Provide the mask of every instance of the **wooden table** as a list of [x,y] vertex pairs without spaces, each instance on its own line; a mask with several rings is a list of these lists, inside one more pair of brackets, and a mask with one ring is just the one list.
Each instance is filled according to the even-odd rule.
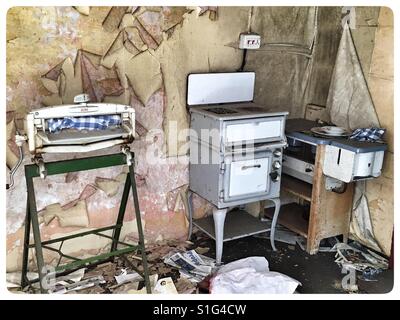
[[[322,170],[325,153],[325,145],[316,145],[316,159],[314,165],[314,172],[313,183],[311,184],[287,175],[283,175],[281,188],[289,193],[310,204],[310,209],[308,222],[304,217],[304,206],[297,203],[293,203],[282,205],[279,215],[278,223],[299,234],[307,238],[307,253],[314,254],[318,252],[320,241],[327,238],[343,234],[344,242],[348,239],[354,188],[354,183],[349,183],[343,193],[337,193],[332,191],[326,190],[325,185],[326,178]],[[273,210],[267,208],[264,214],[268,217],[272,218]]]

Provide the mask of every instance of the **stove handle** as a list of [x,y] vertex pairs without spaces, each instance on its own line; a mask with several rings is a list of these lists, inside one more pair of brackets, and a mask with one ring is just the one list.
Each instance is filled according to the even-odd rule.
[[242,165],[241,170],[244,170],[254,168],[261,168],[261,165],[259,164],[255,165],[243,166]]

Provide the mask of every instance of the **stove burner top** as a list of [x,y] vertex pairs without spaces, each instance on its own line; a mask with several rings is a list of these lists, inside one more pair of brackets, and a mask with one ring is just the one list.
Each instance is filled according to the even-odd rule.
[[215,114],[233,114],[238,112],[236,111],[224,108],[220,108],[218,107],[216,108],[212,108],[206,109],[206,111],[211,112]]

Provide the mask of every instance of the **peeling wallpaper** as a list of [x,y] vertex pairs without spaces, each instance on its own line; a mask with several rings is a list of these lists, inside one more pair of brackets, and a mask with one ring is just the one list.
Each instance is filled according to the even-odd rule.
[[[226,45],[237,40],[238,34],[246,28],[249,8],[179,7],[13,7],[7,13],[7,134],[8,138],[7,164],[10,168],[15,163],[17,151],[13,138],[16,127],[22,129],[24,114],[35,108],[61,104],[72,103],[75,95],[85,92],[89,94],[92,101],[128,104],[134,107],[136,112],[136,139],[132,145],[136,162],[136,176],[141,211],[147,241],[165,238],[185,238],[187,226],[181,194],[188,182],[188,169],[187,144],[185,139],[178,144],[169,144],[169,122],[174,119],[177,132],[188,127],[186,104],[186,77],[191,72],[235,71],[241,65],[242,51]],[[84,222],[88,219],[90,228],[110,225],[115,221],[123,188],[125,167],[117,167],[48,177],[44,180],[36,179],[35,190],[40,219],[47,222],[41,224],[42,239],[51,239],[56,235],[77,232],[78,227],[60,226],[64,212],[72,212]],[[7,192],[7,270],[20,269],[21,249],[26,200],[26,189],[22,166],[15,176],[16,186]],[[83,251],[79,242],[72,243],[68,248],[69,253],[86,254],[105,249],[107,244],[97,238],[85,240],[87,247]],[[135,240],[136,233],[132,202],[129,200],[125,219],[128,223],[124,236]],[[195,216],[202,216],[211,209],[201,198],[194,198]],[[157,155],[155,164],[146,163],[146,155],[150,152]],[[48,161],[61,159],[65,156],[47,155]],[[45,257],[48,262],[55,258],[52,253],[46,253]],[[31,163],[26,149],[24,164]],[[96,155],[100,152],[72,156],[68,157]]]
[[[189,72],[236,72],[242,64],[243,51],[237,49],[238,35],[249,27],[263,35],[264,47],[260,51],[248,53],[245,69],[257,72],[255,100],[272,108],[283,108],[291,112],[291,117],[303,117],[306,103],[324,105],[340,35],[340,8],[321,8],[319,12],[318,31],[312,61],[307,56],[314,37],[315,7],[285,8],[260,7],[253,10],[253,18],[249,21],[250,7],[13,7],[7,13],[7,109],[7,164],[10,168],[16,161],[17,149],[13,139],[16,128],[23,128],[22,120],[27,112],[35,108],[73,102],[73,97],[85,91],[95,101],[128,104],[136,109],[136,139],[131,145],[135,153],[136,175],[141,212],[147,241],[166,238],[185,238],[187,226],[181,194],[185,192],[188,181],[188,147],[186,139],[177,142],[173,137],[177,131],[188,128],[188,115],[186,107],[186,83]],[[46,207],[57,204],[58,210],[68,210],[79,203],[81,209],[78,213],[88,218],[89,225],[86,229],[110,225],[115,221],[123,187],[125,166],[49,177],[44,180],[36,179],[36,196],[41,216],[45,217]],[[380,219],[380,213],[385,210],[393,210],[391,188],[393,182],[392,123],[386,115],[388,109],[393,108],[393,101],[386,101],[377,107],[379,119],[389,125],[390,145],[383,176],[379,181],[367,183],[374,225],[379,233],[378,237],[386,251],[390,246],[390,228],[383,227],[384,222],[392,222],[392,211]],[[15,187],[7,192],[7,271],[20,269],[26,202],[26,189],[22,166],[15,176]],[[375,76],[380,73],[376,65],[385,54],[374,48],[375,30],[373,26],[377,18],[377,9],[358,9],[358,29],[353,32],[364,70],[368,71],[372,64],[369,81],[372,86],[372,97],[378,101],[380,83],[388,80]],[[86,255],[106,249],[109,242],[94,236],[85,241],[85,248],[78,240],[68,244],[68,253]],[[59,218],[40,224],[43,240],[79,231],[78,227],[61,227]],[[136,237],[136,226],[131,199],[127,209],[123,237],[134,241]],[[198,218],[208,213],[212,207],[198,197],[194,197],[194,216]],[[270,44],[291,41],[295,43],[301,54],[295,54],[285,49],[276,51]],[[81,155],[68,155],[68,158],[118,152],[118,147],[110,150]],[[156,154],[156,164],[145,162],[147,153]],[[386,39],[389,28],[385,24],[378,39]],[[64,159],[64,155],[48,155],[48,161]],[[54,254],[47,252],[45,256],[47,263],[55,259]],[[31,163],[26,149],[24,164]]]
[[374,38],[372,46],[370,41],[364,41],[364,47],[373,47],[369,50],[364,50],[362,55],[364,64],[363,69],[366,75],[371,96],[374,103],[381,126],[387,129],[385,136],[388,146],[383,165],[382,176],[377,179],[367,181],[366,190],[366,195],[368,199],[371,217],[374,230],[377,240],[385,254],[390,255],[394,226],[394,160],[395,156],[394,149],[394,42],[394,28],[393,13],[390,8],[382,7],[376,12],[372,12],[371,8],[367,8],[362,16],[365,19],[357,21],[361,26],[357,39],[359,44],[362,39],[371,39],[371,25],[375,27],[373,34]]

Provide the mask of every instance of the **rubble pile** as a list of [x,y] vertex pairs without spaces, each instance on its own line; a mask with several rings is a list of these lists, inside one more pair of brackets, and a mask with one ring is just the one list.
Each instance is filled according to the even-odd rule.
[[[195,247],[191,241],[165,240],[146,245],[146,250],[152,293],[167,294],[192,294],[197,292],[197,283],[210,274],[215,266],[214,260],[203,255],[210,249],[206,247]],[[139,274],[143,272],[142,259],[140,254],[135,253],[116,257],[113,261],[103,263],[91,268],[83,268],[63,277],[57,277],[48,293],[61,294],[134,294],[147,293],[143,277]],[[20,274],[8,274],[8,286],[15,292],[21,292],[19,285]],[[21,291],[28,293],[39,293],[39,283],[35,283]],[[36,275],[32,275],[32,280]]]

